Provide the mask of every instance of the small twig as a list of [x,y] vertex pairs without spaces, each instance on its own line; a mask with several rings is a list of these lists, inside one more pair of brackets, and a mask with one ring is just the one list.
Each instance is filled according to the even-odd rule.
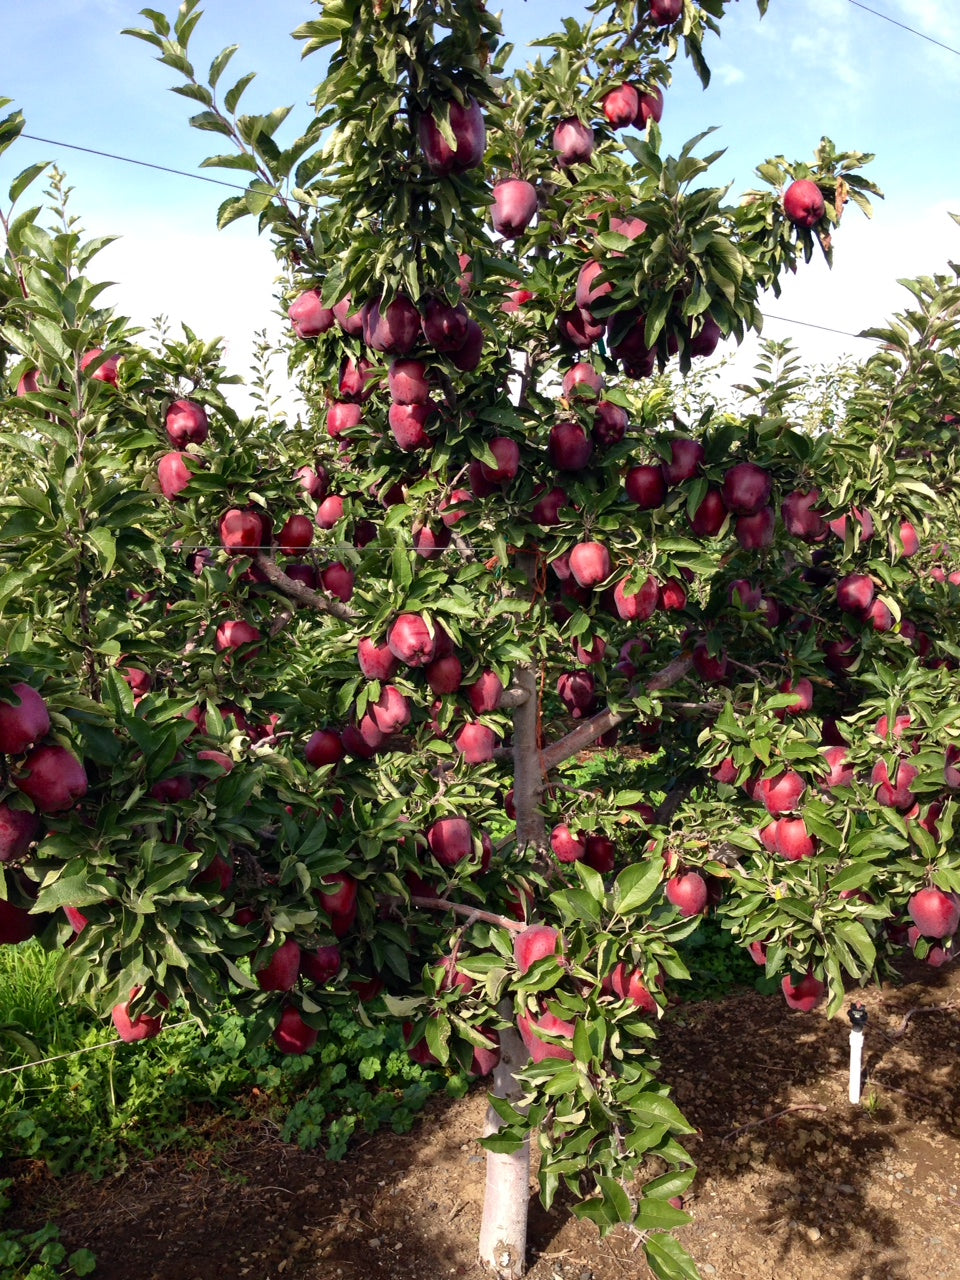
[[[448,911],[469,917],[469,923],[479,920],[518,932],[522,931],[528,927],[526,923],[510,919],[501,915],[460,904],[444,898],[430,898],[411,895],[410,905],[423,909]],[[392,899],[398,903],[402,903],[403,899]]]
[[957,1002],[950,1002],[942,1004],[918,1006],[910,1009],[903,1018],[897,1030],[883,1033],[891,1038],[899,1038],[904,1035],[911,1019],[915,1014],[946,1011],[951,1011],[957,1008]]
[[829,1107],[821,1104],[808,1103],[810,1104],[798,1104],[769,1115],[747,1123],[729,1132],[721,1138],[722,1143],[747,1130],[776,1120],[789,1113],[805,1110],[814,1110],[826,1113]]

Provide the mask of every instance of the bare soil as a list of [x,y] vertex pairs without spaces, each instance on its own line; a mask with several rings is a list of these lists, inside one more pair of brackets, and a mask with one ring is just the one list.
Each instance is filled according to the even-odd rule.
[[[686,1204],[695,1221],[680,1233],[707,1280],[960,1280],[960,967],[936,971],[918,965],[903,986],[862,992],[868,1011],[865,1105],[851,1107],[847,1098],[848,1022],[786,1012],[781,999],[750,994],[674,1010],[664,1022],[660,1044],[664,1078],[674,1082],[676,1099],[698,1131],[688,1144],[700,1170]],[[67,1246],[95,1251],[98,1280],[433,1280],[482,1276],[474,1257],[483,1188],[484,1158],[476,1143],[486,1102],[479,1090],[463,1100],[434,1099],[411,1134],[381,1133],[357,1140],[340,1164],[282,1143],[274,1129],[255,1117],[234,1126],[204,1155],[160,1157],[99,1184],[81,1176],[47,1180],[39,1167],[19,1169],[14,1225],[33,1228],[49,1218],[57,1222]],[[579,1224],[562,1204],[546,1214],[532,1201],[530,1280],[634,1280],[648,1274],[637,1238],[622,1229],[602,1241],[591,1224]]]

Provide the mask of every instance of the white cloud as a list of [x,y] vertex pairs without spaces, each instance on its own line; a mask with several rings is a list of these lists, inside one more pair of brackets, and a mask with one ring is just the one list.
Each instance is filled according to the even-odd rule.
[[743,82],[745,79],[745,73],[739,68],[732,65],[727,64],[715,67],[711,74],[725,86],[729,86]]

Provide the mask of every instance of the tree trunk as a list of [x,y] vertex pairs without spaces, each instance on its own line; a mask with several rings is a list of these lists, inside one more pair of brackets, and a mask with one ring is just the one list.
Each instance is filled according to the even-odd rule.
[[[530,1173],[530,1138],[513,1154],[486,1152],[486,1184],[479,1244],[479,1260],[504,1280],[511,1280],[524,1274]],[[495,1069],[493,1095],[515,1103],[520,1094],[515,1072],[526,1063],[529,1055],[517,1031],[512,1027],[500,1032],[501,1056]],[[497,1132],[501,1124],[500,1118],[492,1106],[488,1108],[484,1130],[485,1137]],[[513,1019],[513,1003],[509,998],[501,1004],[501,1015]]]
[[[524,1275],[525,1265],[530,1166],[530,1139],[513,1154],[486,1152],[486,1185],[479,1245],[480,1261],[505,1280]],[[517,816],[517,847],[544,848],[545,830],[539,806],[543,782],[538,735],[539,712],[537,670],[533,663],[521,663],[515,669],[512,684],[527,696],[514,710],[514,799]],[[494,1074],[493,1096],[515,1102],[521,1094],[515,1075],[530,1057],[514,1025],[500,1032],[501,1057]],[[487,1113],[484,1137],[497,1132],[502,1122],[492,1106]],[[500,1015],[512,1024],[515,1017],[513,1002],[509,997],[500,1004]]]

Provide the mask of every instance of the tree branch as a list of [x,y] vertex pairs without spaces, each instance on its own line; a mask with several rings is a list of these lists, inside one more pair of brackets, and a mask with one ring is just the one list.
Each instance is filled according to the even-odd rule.
[[[544,772],[556,767],[566,760],[576,755],[612,729],[634,718],[638,714],[634,709],[618,712],[607,708],[582,723],[562,738],[544,748],[541,754],[541,764]],[[692,656],[684,655],[675,659],[649,679],[642,687],[643,691],[651,694],[671,687],[685,677],[692,667]]]
[[263,552],[258,552],[255,557],[255,563],[267,579],[270,584],[298,603],[309,607],[319,612],[325,612],[343,621],[354,621],[361,615],[339,600],[326,597],[297,581],[288,577],[279,567],[274,560]]

